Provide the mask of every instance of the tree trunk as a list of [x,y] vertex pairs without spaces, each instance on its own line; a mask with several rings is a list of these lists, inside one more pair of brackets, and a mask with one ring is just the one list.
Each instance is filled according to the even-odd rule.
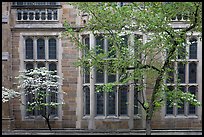
[[51,127],[49,119],[49,115],[48,117],[44,116],[42,117],[44,117],[50,131],[52,130]]
[[146,135],[151,135],[151,119],[147,118],[146,119]]

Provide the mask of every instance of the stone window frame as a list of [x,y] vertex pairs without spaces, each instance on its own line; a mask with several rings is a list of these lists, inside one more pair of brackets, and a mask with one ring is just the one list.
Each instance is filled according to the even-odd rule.
[[[195,38],[196,38],[197,42],[197,57],[198,58],[194,59],[189,58],[189,54],[186,56],[185,61],[187,61],[187,64],[185,64],[185,82],[181,83],[179,83],[179,86],[184,87],[185,87],[185,92],[190,92],[189,89],[191,87],[196,87],[195,95],[199,102],[200,101],[201,101],[202,92],[201,94],[202,88],[202,78],[199,76],[202,70],[202,64],[201,66],[202,58],[202,49],[201,40],[199,34],[194,32],[194,33],[192,36],[189,34],[186,35],[188,36],[186,40],[188,42],[190,42],[190,39]],[[176,118],[185,117],[200,118],[201,112],[199,111],[201,111],[197,105],[195,108],[195,114],[189,114],[189,103],[185,102],[184,103],[184,113],[182,114],[178,114],[179,108],[175,106],[173,106],[173,114],[167,114],[167,101],[166,104],[163,110],[164,114],[163,112],[165,118]],[[176,81],[176,79],[178,72],[178,63],[179,63],[185,60],[181,58],[177,59],[172,61],[174,65],[174,68],[175,72],[173,75],[173,82],[168,82],[165,80],[166,85],[168,86],[172,86],[174,89],[178,85]],[[197,72],[196,73],[196,82],[194,83],[190,83],[189,80],[189,65],[192,63],[196,63],[197,67],[196,68]],[[188,43],[185,47],[185,52],[190,52],[190,46]]]
[[[38,63],[44,63],[47,68],[49,69],[50,66],[49,65],[53,63],[55,63],[56,64],[57,72],[58,75],[61,76],[61,54],[60,54],[62,49],[61,44],[61,33],[59,32],[39,32],[35,33],[35,32],[26,33],[22,32],[24,33],[20,33],[20,37],[19,46],[20,66],[20,70],[25,70],[26,68],[26,64],[31,63],[32,63],[34,67],[37,67]],[[41,38],[45,39],[45,59],[37,59],[37,39],[38,39]],[[32,38],[33,40],[33,59],[26,59],[25,54],[25,42],[26,38]],[[49,51],[48,43],[49,39],[51,39],[54,38],[56,39],[56,59],[49,59],[48,53]],[[31,116],[27,116],[26,111],[26,107],[23,105],[21,105],[22,110],[21,108],[22,119],[25,120],[27,120],[38,119],[42,117],[37,115]],[[56,115],[51,116],[51,119],[59,120],[62,119],[62,107],[60,106],[59,105],[56,113],[58,114]],[[25,102],[26,99],[25,96],[21,96],[22,102]],[[57,101],[59,102],[61,101],[60,99],[62,96],[60,93]],[[59,87],[59,90],[62,90],[61,84]],[[62,80],[59,80],[59,83],[62,83]]]
[[[130,104],[129,106],[130,102],[127,106],[127,115],[119,115],[118,110],[118,102],[117,100],[116,110],[116,114],[115,116],[107,115],[107,113],[106,113],[102,116],[98,115],[97,116],[95,111],[94,113],[94,117],[97,119],[110,119],[114,118],[113,119],[117,118],[122,119],[129,119],[131,117],[138,119],[138,118],[140,119],[141,118],[140,115],[142,112],[141,107],[137,106],[139,107],[137,111],[135,111],[138,114],[134,114],[134,110],[132,111],[130,108]],[[81,103],[82,101],[81,115],[82,119],[88,119],[92,116],[88,115],[85,115],[84,113],[84,109],[82,108],[85,108],[84,98],[83,96],[85,95],[81,94],[82,98]],[[147,39],[147,36],[142,34],[143,33],[137,32],[131,34],[133,37],[137,35],[141,35],[143,39]],[[128,95],[127,96],[127,100],[131,99],[132,97],[131,102],[135,102],[133,101],[134,99],[134,93],[135,92],[131,91],[134,92]],[[90,85],[86,83],[84,84],[82,81],[82,88],[83,86],[89,86],[91,89],[91,83]],[[92,39],[92,42],[90,39],[90,43],[91,42],[95,43],[95,38],[93,34],[94,40]],[[83,33],[83,35],[90,35],[90,33]],[[131,44],[131,39],[132,39],[131,37],[130,39],[131,35],[128,40]],[[81,34],[81,41],[83,41],[83,38]],[[84,76],[83,75],[81,80],[83,81]],[[136,95],[139,97],[141,97],[141,95]],[[83,55],[82,51],[81,54],[82,55]],[[82,93],[83,91],[83,87],[82,89]],[[107,110],[105,107],[105,111]],[[102,83],[97,84],[99,85]],[[145,40],[142,41],[145,42]],[[133,90],[135,89],[133,88],[132,88]],[[94,106],[95,108],[97,107],[95,106]],[[82,68],[81,70],[83,70]],[[133,114],[131,114],[132,112]]]

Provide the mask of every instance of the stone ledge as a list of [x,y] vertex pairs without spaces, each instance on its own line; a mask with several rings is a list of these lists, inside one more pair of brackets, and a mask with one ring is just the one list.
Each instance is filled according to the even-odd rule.
[[[102,130],[98,129],[94,130],[80,129],[54,129],[51,131],[45,129],[33,130],[29,129],[27,130],[14,130],[2,131],[2,135],[145,135],[145,130],[128,130],[124,129],[112,130]],[[152,135],[202,135],[202,130],[152,130]]]

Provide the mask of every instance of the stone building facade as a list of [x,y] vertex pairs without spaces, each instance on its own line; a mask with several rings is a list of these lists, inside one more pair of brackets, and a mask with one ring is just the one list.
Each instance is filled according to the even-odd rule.
[[[16,90],[18,81],[14,78],[19,75],[19,71],[24,69],[42,66],[56,69],[59,76],[63,77],[60,89],[68,94],[62,96],[64,97],[65,104],[57,109],[57,116],[51,118],[51,126],[58,129],[67,128],[110,129],[141,129],[145,128],[145,122],[143,116],[143,111],[140,106],[136,114],[130,108],[125,111],[128,115],[121,115],[116,107],[116,116],[109,116],[108,114],[104,116],[95,116],[95,111],[91,109],[88,116],[86,115],[87,111],[84,102],[88,97],[90,101],[90,107],[93,108],[97,104],[93,95],[86,96],[83,86],[83,75],[80,69],[75,67],[74,64],[80,55],[80,51],[77,50],[73,43],[62,34],[65,30],[63,24],[66,20],[75,27],[82,27],[87,17],[86,15],[79,15],[77,10],[64,2],[2,2],[2,86]],[[6,103],[2,103],[2,129],[36,129],[47,128],[45,121],[41,118],[36,116],[32,117],[28,117],[25,106],[20,103],[18,99],[13,99]],[[194,115],[188,115],[186,111],[183,115],[176,115],[175,112],[171,115],[166,115],[166,108],[164,107],[161,111],[157,112],[153,120],[153,128],[162,129],[201,129],[202,125],[202,107],[196,107]],[[202,99],[202,70],[202,44],[199,38],[197,38],[197,58],[192,62],[197,62],[197,72],[196,74],[197,82],[194,86],[199,90],[196,94],[200,102]],[[126,98],[130,98],[130,106],[133,105],[134,93],[130,92]],[[95,38],[96,37],[89,33],[89,42],[94,44]],[[175,22],[174,26],[182,26],[182,23]],[[92,81],[90,81],[89,90],[93,89]],[[172,111],[177,111],[177,108],[176,108]],[[25,97],[21,98],[26,101]]]

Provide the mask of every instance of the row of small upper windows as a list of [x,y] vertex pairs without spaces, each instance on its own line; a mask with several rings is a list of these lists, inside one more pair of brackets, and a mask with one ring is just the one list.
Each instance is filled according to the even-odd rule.
[[56,39],[52,38],[51,38],[47,40],[48,42],[48,51],[46,50],[46,46],[45,42],[46,40],[42,38],[37,39],[36,45],[35,44],[34,40],[31,38],[27,38],[25,41],[25,59],[34,59],[34,55],[36,52],[34,52],[34,46],[38,46],[37,47],[37,59],[46,59],[46,52],[48,55],[48,59],[57,59],[57,43]]

